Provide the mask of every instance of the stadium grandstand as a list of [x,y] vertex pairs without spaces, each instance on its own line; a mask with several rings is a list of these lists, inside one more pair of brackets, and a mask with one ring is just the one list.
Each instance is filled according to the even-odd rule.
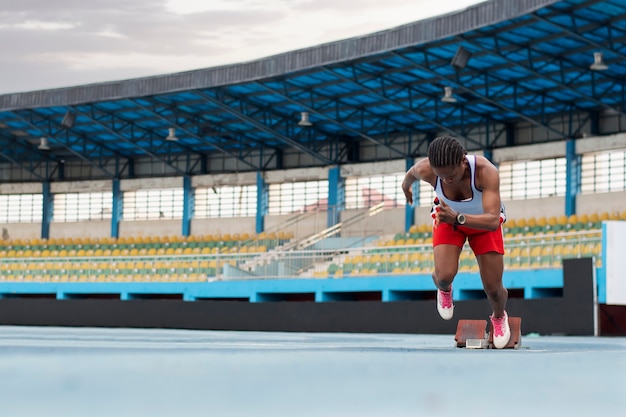
[[[424,156],[431,140],[444,134],[457,137],[470,153],[485,155],[500,168],[501,192],[509,216],[504,228],[507,250],[504,280],[514,302],[564,298],[564,260],[591,258],[597,298],[596,334],[624,334],[626,287],[606,264],[618,260],[622,242],[612,234],[626,223],[626,143],[624,74],[626,70],[626,3],[615,0],[490,0],[457,12],[366,35],[243,63],[159,76],[0,96],[0,224],[0,322],[12,324],[58,324],[309,330],[347,330],[406,331],[417,327],[384,324],[374,328],[353,326],[350,318],[318,317],[327,304],[356,308],[379,308],[376,314],[400,317],[422,301],[435,313],[429,210],[435,193],[425,183],[414,188],[415,206],[407,205],[400,186],[407,168]],[[455,301],[484,299],[475,259],[465,250],[455,284]],[[193,305],[197,314],[229,312],[229,319],[210,317],[191,321],[181,311]],[[528,314],[528,331],[564,333],[558,325],[543,327]],[[292,313],[293,324],[272,324]],[[307,313],[330,323],[316,326]],[[121,317],[133,305],[136,318]]]

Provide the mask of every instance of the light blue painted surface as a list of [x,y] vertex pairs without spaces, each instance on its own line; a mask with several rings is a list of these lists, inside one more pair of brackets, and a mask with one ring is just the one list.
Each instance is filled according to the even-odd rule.
[[205,416],[304,417],[360,417],[403,416],[464,417],[503,415],[512,417],[559,416],[576,417],[621,416],[626,408],[626,338],[562,337],[549,336],[523,337],[520,350],[471,350],[455,348],[453,335],[421,335],[231,332],[174,330],[14,327],[0,327],[0,391],[2,416],[125,417]]
[[601,246],[603,265],[601,268],[597,268],[596,278],[597,282],[598,294],[598,303],[605,304],[606,302],[606,269],[607,251],[608,244],[607,239],[607,226],[606,222],[602,222],[602,241]]
[[[404,299],[407,293],[413,291],[434,291],[435,288],[430,275],[407,275],[403,276],[368,277],[359,278],[236,280],[186,283],[140,282],[118,283],[42,283],[32,282],[24,283],[4,282],[0,283],[0,296],[7,297],[17,294],[56,294],[58,299],[78,298],[83,294],[119,294],[122,300],[132,299],[141,294],[181,294],[184,300],[192,301],[198,298],[248,298],[252,303],[267,300],[266,294],[290,294],[313,293],[316,301],[326,301],[335,299],[343,293],[374,292],[382,292],[382,301],[392,301]],[[504,285],[508,288],[523,288],[528,298],[532,298],[535,288],[562,288],[563,284],[562,269],[546,269],[544,270],[525,270],[507,271],[504,276]],[[454,295],[457,300],[472,298],[471,291],[482,291],[482,285],[479,275],[474,273],[459,273],[454,282]]]

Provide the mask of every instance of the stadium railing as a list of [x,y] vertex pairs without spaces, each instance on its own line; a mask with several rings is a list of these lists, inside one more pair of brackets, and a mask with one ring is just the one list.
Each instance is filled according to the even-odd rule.
[[[123,249],[117,254],[95,255],[97,249],[85,252],[80,256],[61,256],[59,251],[53,256],[8,256],[9,252],[0,258],[0,281],[11,282],[203,282],[219,280],[314,278],[335,278],[430,274],[433,267],[431,244],[427,242],[406,244],[394,239],[392,245],[380,244],[353,248],[296,250],[284,251],[278,249],[267,252],[239,251],[187,253],[163,251],[152,254],[144,253],[131,254],[132,249]],[[507,254],[504,259],[506,270],[560,268],[562,259],[594,256],[598,266],[602,266],[601,230],[572,230],[567,232],[544,234],[531,234],[505,238]],[[462,252],[459,264],[459,272],[477,272],[477,262],[467,246]]]

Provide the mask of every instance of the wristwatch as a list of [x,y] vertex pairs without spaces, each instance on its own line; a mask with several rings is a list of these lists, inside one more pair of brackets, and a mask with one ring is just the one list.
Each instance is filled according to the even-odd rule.
[[466,217],[464,214],[460,213],[459,213],[456,218],[456,224],[460,225],[464,225],[466,222]]

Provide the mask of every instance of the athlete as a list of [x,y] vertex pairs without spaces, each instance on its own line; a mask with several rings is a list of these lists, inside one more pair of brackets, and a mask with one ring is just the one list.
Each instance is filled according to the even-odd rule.
[[498,170],[489,160],[482,156],[468,155],[464,147],[453,137],[446,136],[436,138],[428,147],[428,157],[419,161],[407,171],[402,184],[403,191],[409,204],[413,204],[412,185],[416,180],[422,180],[433,186],[437,197],[433,206],[433,236],[434,270],[432,277],[437,289],[437,309],[442,319],[449,320],[453,317],[452,283],[458,271],[459,258],[466,239],[477,259],[483,287],[493,311],[490,319],[493,329],[493,341],[495,348],[502,349],[508,344],[510,337],[510,329],[505,308],[509,294],[502,284],[504,245],[501,225],[505,220],[505,212],[500,196],[500,179]]

